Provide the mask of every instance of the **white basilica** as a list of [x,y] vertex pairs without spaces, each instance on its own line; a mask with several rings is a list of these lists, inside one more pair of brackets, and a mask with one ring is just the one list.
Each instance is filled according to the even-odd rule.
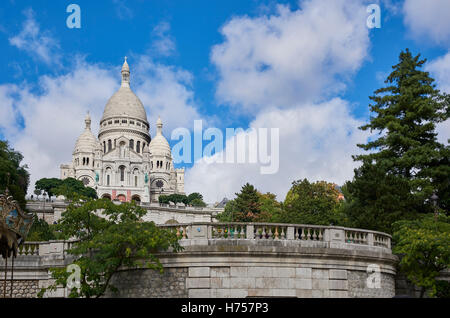
[[184,169],[174,169],[170,145],[162,133],[162,122],[159,117],[156,124],[157,130],[156,136],[152,139],[150,135],[146,112],[142,103],[130,88],[130,71],[126,58],[121,71],[122,75],[121,87],[107,102],[100,124],[98,140],[91,131],[91,119],[88,113],[85,119],[85,129],[76,141],[71,164],[61,164],[61,179],[72,177],[82,181],[86,185],[96,189],[98,196],[123,201],[157,202],[160,194],[184,193]]

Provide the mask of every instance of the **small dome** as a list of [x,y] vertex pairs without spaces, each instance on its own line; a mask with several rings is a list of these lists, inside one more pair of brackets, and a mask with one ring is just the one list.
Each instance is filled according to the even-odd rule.
[[156,135],[151,141],[149,147],[149,151],[151,155],[166,156],[171,156],[171,149],[169,144],[167,140],[162,134],[162,122],[160,118],[158,118],[157,125],[157,131]]
[[99,144],[96,138],[92,132],[90,127],[91,121],[91,119],[89,113],[88,113],[85,119],[85,122],[86,126],[84,131],[83,132],[78,138],[75,145],[74,153],[79,152],[94,152],[95,149],[98,148]]
[[105,107],[104,111],[101,122],[102,121],[108,118],[115,117],[126,116],[138,119],[148,123],[145,109],[142,103],[138,97],[133,92],[130,87],[130,72],[128,64],[125,56],[125,61],[122,67],[121,74],[122,72],[122,81],[121,86],[117,92],[109,99]]

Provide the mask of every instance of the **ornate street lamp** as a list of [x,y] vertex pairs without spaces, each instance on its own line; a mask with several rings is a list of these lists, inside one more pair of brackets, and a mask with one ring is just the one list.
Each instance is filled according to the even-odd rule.
[[438,197],[434,191],[432,197],[431,195],[431,199],[434,209],[434,217],[436,221],[437,219],[437,205]]
[[21,209],[17,201],[13,200],[13,197],[8,195],[8,189],[6,189],[5,194],[0,194],[0,254],[5,260],[5,275],[3,296],[6,298],[7,261],[12,255],[12,262],[11,283],[10,294],[12,299],[13,281],[14,259],[16,257],[19,246],[23,244],[33,223],[33,216],[25,213]]

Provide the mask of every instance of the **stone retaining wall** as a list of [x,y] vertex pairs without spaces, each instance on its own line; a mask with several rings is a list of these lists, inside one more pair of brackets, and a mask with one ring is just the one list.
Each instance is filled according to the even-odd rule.
[[[13,293],[12,298],[33,298],[37,297],[37,294],[40,290],[38,286],[38,280],[14,280],[13,287]],[[10,297],[11,283],[10,281],[7,281],[6,288],[6,297],[8,298]],[[1,297],[3,297],[3,287],[4,282],[2,278],[0,286],[1,293]]]

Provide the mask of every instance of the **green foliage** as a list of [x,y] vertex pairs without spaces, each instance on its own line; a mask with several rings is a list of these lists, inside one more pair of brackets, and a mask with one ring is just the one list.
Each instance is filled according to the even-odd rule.
[[419,213],[428,213],[433,210],[429,198],[435,190],[440,198],[439,206],[448,211],[450,192],[449,178],[450,174],[450,148],[439,143],[436,138],[435,125],[449,118],[449,96],[440,94],[428,73],[420,70],[426,60],[420,60],[420,55],[414,56],[408,50],[400,53],[399,62],[385,81],[387,86],[376,90],[370,98],[375,103],[369,106],[374,115],[368,124],[359,129],[378,132],[378,137],[358,146],[370,153],[354,156],[354,160],[362,162],[361,168],[355,169],[355,175],[352,182],[347,183],[349,194],[346,198],[349,205],[347,211],[351,211],[350,219],[354,218],[354,226],[390,232],[392,222],[403,218],[412,219]]
[[222,222],[278,222],[282,207],[281,203],[276,200],[276,195],[270,193],[262,194],[256,190],[253,186],[247,183],[242,188],[240,193],[236,193],[236,199],[228,201],[223,212],[217,215],[217,219]]
[[199,207],[206,207],[206,203],[203,200],[203,195],[197,192],[195,192],[190,194],[189,194],[187,198],[188,205]]
[[187,204],[188,200],[188,198],[186,195],[178,194],[172,194],[170,195],[160,195],[159,198],[159,202],[162,203],[168,204],[171,202],[175,203],[173,204],[182,203]]
[[159,203],[164,204],[168,204],[170,203],[169,196],[167,195],[160,195],[158,198]]
[[58,178],[43,178],[41,179],[36,181],[35,186],[35,190],[39,191],[35,193],[40,193],[40,191],[43,191],[47,193],[50,197],[54,195],[55,195],[54,190],[62,184],[62,180]]
[[258,191],[254,187],[247,182],[242,188],[240,193],[236,193],[236,199],[234,199],[233,210],[231,214],[232,220],[235,222],[253,222],[257,220],[261,210],[260,206],[261,206],[259,199],[260,199]]
[[439,298],[450,298],[450,282],[443,280],[437,280],[436,283],[436,297]]
[[394,230],[393,237],[394,243],[393,252],[400,255],[400,261],[399,265],[400,269],[412,283],[422,288],[421,298],[426,290],[429,290],[432,297],[437,295],[437,283],[436,279],[441,271],[447,268],[450,264],[450,217],[443,215],[439,215],[439,219],[435,220],[433,215],[427,215],[416,220],[410,221],[404,220],[393,223]]
[[229,200],[226,204],[222,213],[217,214],[216,219],[221,222],[232,222],[233,220],[233,214],[235,210],[236,212],[235,201],[233,200]]
[[35,189],[43,190],[49,194],[49,196],[58,195],[62,195],[69,199],[79,195],[95,199],[97,196],[96,190],[90,187],[85,187],[82,181],[74,179],[69,177],[63,180],[55,178],[43,178],[35,182]]
[[261,211],[256,221],[259,222],[270,222],[274,223],[281,222],[281,218],[283,211],[282,203],[276,200],[276,195],[268,192],[264,194],[259,193],[259,199],[260,207]]
[[206,203],[201,199],[196,198],[192,200],[187,203],[195,207],[206,207]]
[[[108,291],[117,292],[117,288],[111,284],[111,278],[121,268],[140,268],[144,267],[162,272],[164,268],[157,257],[157,252],[171,250],[176,252],[181,249],[175,232],[159,228],[152,222],[143,222],[142,217],[147,211],[134,203],[124,203],[117,205],[107,199],[87,199],[74,198],[74,199],[62,216],[58,228],[65,239],[72,238],[80,240],[67,252],[75,256],[74,264],[81,267],[81,289],[72,288],[69,297],[101,297]],[[71,273],[67,272],[65,268],[55,268],[51,270],[55,283],[49,287],[42,289],[38,296],[42,297],[46,290],[55,290],[57,286],[66,287],[68,278]]]
[[280,216],[280,222],[287,223],[311,224],[324,225],[328,225],[332,223],[336,225],[337,219],[336,209],[339,204],[339,192],[334,184],[321,181],[311,183],[306,179],[302,180],[294,181],[291,188],[287,194],[283,205],[284,209]]
[[29,174],[26,165],[21,165],[23,158],[22,154],[16,151],[10,147],[7,141],[0,140],[0,193],[4,193],[7,185],[11,196],[18,202],[22,209],[25,209],[26,204],[25,195],[26,195],[29,183]]
[[31,227],[27,237],[27,241],[43,241],[56,240],[57,236],[54,231],[54,225],[49,225],[45,220],[41,219],[38,218],[36,214],[32,217],[34,218],[32,227]]
[[[344,226],[360,228],[392,233],[392,223],[399,220],[414,219],[419,215],[417,210],[420,206],[421,202],[412,203],[415,199],[414,195],[408,191],[409,187],[407,181],[392,174],[387,174],[376,165],[364,165],[355,170],[355,176],[353,182],[347,182],[343,188],[344,195],[346,200],[341,207],[346,220]],[[413,210],[412,206],[417,206]]]
[[182,194],[160,195],[158,199],[160,203],[164,204],[168,204],[171,202],[175,203],[173,204],[182,203],[188,205],[203,207],[207,206],[205,205],[207,204],[203,202],[203,196],[199,193],[193,193],[188,196]]

